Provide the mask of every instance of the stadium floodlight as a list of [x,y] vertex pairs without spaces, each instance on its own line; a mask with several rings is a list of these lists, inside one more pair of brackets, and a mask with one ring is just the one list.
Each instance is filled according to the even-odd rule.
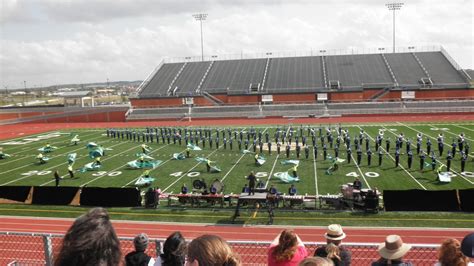
[[192,16],[198,21],[200,21],[201,39],[201,47],[202,57],[202,61],[204,61],[203,48],[203,36],[202,25],[202,21],[206,20],[208,14],[200,13],[198,14],[193,14]]
[[392,3],[387,3],[386,5],[388,9],[393,11],[393,53],[395,53],[395,12],[396,10],[400,10],[404,3],[399,2],[396,2]]

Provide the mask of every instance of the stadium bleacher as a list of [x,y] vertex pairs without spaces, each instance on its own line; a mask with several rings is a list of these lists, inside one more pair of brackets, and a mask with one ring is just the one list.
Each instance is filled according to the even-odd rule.
[[176,81],[172,84],[171,89],[175,91],[174,95],[181,95],[186,96],[195,94],[202,79],[206,71],[210,64],[210,62],[195,62],[197,63],[187,64],[182,71]]
[[174,63],[170,64],[164,64],[151,79],[147,86],[143,88],[140,95],[143,97],[155,95],[156,96],[165,96],[168,89],[171,83],[178,73],[181,68],[183,67],[184,63]]
[[248,92],[250,84],[257,84],[262,82],[266,61],[265,59],[251,59],[247,60],[236,60],[216,61],[209,73],[203,85],[201,90],[213,93],[244,93]]
[[327,67],[329,80],[337,80],[341,83],[342,88],[346,88],[360,87],[364,84],[394,84],[380,54],[370,54],[368,55],[352,55],[330,56],[326,57]]
[[461,84],[466,82],[462,77],[458,71],[450,64],[446,58],[442,53],[430,52],[424,53],[415,53],[423,63],[423,64],[432,77],[434,84],[453,84],[457,83]]
[[292,58],[272,58],[269,66],[268,77],[265,84],[266,91],[276,92],[291,89],[314,88],[321,88],[325,87],[324,82],[321,57],[294,57]]
[[[467,80],[447,56],[445,52],[441,51],[363,54],[329,55],[244,59],[216,61],[170,63],[163,63],[153,76],[142,84],[138,98],[162,97],[171,96],[189,96],[202,95],[202,92],[232,95],[254,93],[288,93],[329,91],[332,83],[339,83],[341,91],[361,90],[367,88],[423,88],[421,79],[430,79],[429,87],[465,88],[469,85]],[[251,91],[250,86],[257,88]]]

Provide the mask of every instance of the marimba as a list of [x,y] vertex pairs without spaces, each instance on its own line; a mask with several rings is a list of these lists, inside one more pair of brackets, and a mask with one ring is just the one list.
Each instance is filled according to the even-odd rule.
[[205,201],[212,204],[219,203],[220,203],[221,207],[223,207],[224,203],[224,195],[222,194],[210,194],[206,195],[198,194],[169,194],[168,197],[168,204],[170,207],[172,200],[172,199],[176,199],[181,203],[183,204],[190,203],[193,208],[195,204],[196,205],[199,206],[201,201]]
[[328,205],[329,205],[333,206],[337,208],[340,206],[342,197],[339,195],[323,195],[319,196],[320,205],[320,209],[322,208],[322,204],[325,203]]
[[282,195],[284,196],[279,196],[281,197],[283,201],[283,205],[285,206],[287,201],[288,202],[290,203],[290,206],[296,205],[300,205],[303,204],[304,200],[304,196],[302,195],[296,195],[292,196],[288,195]]

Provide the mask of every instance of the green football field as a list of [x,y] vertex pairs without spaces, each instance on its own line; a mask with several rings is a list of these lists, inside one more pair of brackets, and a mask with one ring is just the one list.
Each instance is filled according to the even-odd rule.
[[[464,133],[466,142],[472,147],[474,136],[474,123],[417,124],[392,123],[394,124],[341,125],[348,131],[351,138],[352,154],[351,162],[347,163],[346,147],[341,144],[339,158],[346,160],[339,164],[339,169],[331,174],[327,174],[327,170],[332,164],[331,159],[323,160],[321,142],[317,137],[318,157],[314,160],[311,146],[309,159],[305,159],[304,148],[301,152],[298,174],[300,181],[295,184],[298,194],[321,195],[339,193],[341,184],[352,183],[357,176],[361,179],[364,188],[393,189],[414,189],[441,190],[474,188],[474,155],[471,150],[466,163],[465,171],[461,174],[461,156],[457,153],[451,164],[451,183],[438,183],[436,171],[432,171],[430,166],[420,170],[420,161],[416,151],[416,133],[423,133],[422,149],[426,151],[426,142],[429,137],[432,143],[432,147],[438,158],[437,167],[441,164],[446,164],[446,156],[453,140],[457,140],[459,134]],[[131,187],[144,170],[138,169],[128,169],[127,162],[137,159],[136,154],[141,152],[141,142],[107,137],[105,129],[97,130],[82,129],[73,131],[56,131],[0,142],[4,153],[11,155],[10,158],[0,160],[0,186],[55,186],[53,172],[57,169],[63,178],[60,183],[61,186],[117,187]],[[272,143],[273,151],[270,156],[266,143],[263,151],[266,161],[262,166],[255,166],[254,154],[243,154],[238,148],[237,140],[233,140],[233,149],[223,147],[221,132],[219,147],[210,148],[208,143],[201,151],[193,151],[190,158],[183,160],[172,160],[173,153],[185,152],[184,140],[182,145],[170,143],[147,143],[151,148],[150,156],[163,162],[149,173],[155,180],[152,187],[160,187],[164,193],[178,193],[185,182],[190,189],[193,179],[204,179],[208,185],[217,178],[225,184],[224,194],[240,193],[250,171],[254,171],[268,188],[273,183],[280,192],[287,192],[289,185],[278,178],[283,173],[288,172],[292,165],[285,165],[281,162],[288,159],[297,159],[294,147],[294,137],[290,157],[286,158],[285,145],[282,145],[280,155],[275,151],[276,144]],[[78,169],[92,161],[85,146],[89,142],[95,142],[108,149],[102,160],[102,167],[97,171],[75,172],[76,177],[72,180],[67,173],[67,154],[77,153],[74,169]],[[353,141],[362,129],[369,136],[372,153],[372,164],[368,167],[365,143],[361,146],[363,151],[362,162],[360,166],[355,165],[356,153]],[[400,166],[396,168],[394,163],[395,139],[401,133],[411,140],[412,150],[414,154],[412,168],[408,169],[405,141],[401,150]],[[336,125],[314,125],[291,125],[295,135],[302,128],[308,144],[312,146],[307,127],[314,128],[318,137],[320,126],[324,135],[329,126],[333,135],[337,134]],[[36,158],[39,151],[47,143],[59,148],[46,155],[51,159],[45,164],[39,165]],[[207,157],[223,170],[218,173],[207,173],[205,164],[196,161],[196,157]],[[382,165],[378,167],[378,154],[375,150],[375,139],[381,130],[385,138],[382,144],[383,158]],[[255,126],[254,130],[260,130],[264,134],[268,132],[272,142],[278,126]],[[436,137],[441,133],[444,134],[445,151],[442,157],[438,156]],[[231,131],[244,132],[244,141],[252,126],[246,127],[231,127]],[[387,137],[391,139],[390,154],[385,153],[385,141]],[[70,141],[77,133],[81,141],[78,145],[72,145]],[[279,126],[281,131],[290,132],[290,125]],[[330,149],[328,144],[327,152],[330,158],[334,156],[334,149]],[[212,128],[213,140],[215,140],[216,128]],[[426,162],[431,163],[431,159],[427,155]],[[249,150],[254,151],[250,140]],[[143,127],[134,130],[144,131]]]

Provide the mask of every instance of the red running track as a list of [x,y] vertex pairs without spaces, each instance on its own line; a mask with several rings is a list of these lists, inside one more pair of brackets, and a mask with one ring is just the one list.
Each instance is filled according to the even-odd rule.
[[[133,237],[139,233],[144,232],[153,238],[165,238],[175,231],[181,231],[186,239],[192,239],[203,234],[217,234],[227,240],[262,241],[272,241],[275,236],[284,228],[292,227],[304,242],[325,242],[324,235],[325,231],[325,227],[303,227],[259,226],[244,226],[193,224],[175,224],[169,223],[122,221],[114,220],[113,223],[118,235],[124,237]],[[401,236],[405,242],[415,244],[440,244],[445,238],[456,238],[460,240],[473,230],[459,229],[422,228],[418,229],[409,228],[369,228],[345,227],[344,230],[347,235],[345,242],[356,243],[380,243],[384,241],[386,235],[393,234],[397,234]],[[74,220],[69,219],[27,217],[0,217],[0,231],[39,233],[64,234],[67,230]]]
[[61,130],[77,128],[110,128],[123,127],[166,126],[213,126],[236,125],[267,125],[274,124],[278,125],[295,124],[320,124],[343,123],[372,123],[405,122],[413,122],[434,121],[438,122],[469,121],[474,121],[474,113],[457,113],[453,114],[431,114],[375,115],[353,116],[334,117],[324,118],[294,118],[296,119],[282,118],[248,119],[217,119],[185,121],[150,121],[128,122],[105,122],[83,123],[36,123],[22,124],[0,125],[0,140],[20,137],[55,130]]

